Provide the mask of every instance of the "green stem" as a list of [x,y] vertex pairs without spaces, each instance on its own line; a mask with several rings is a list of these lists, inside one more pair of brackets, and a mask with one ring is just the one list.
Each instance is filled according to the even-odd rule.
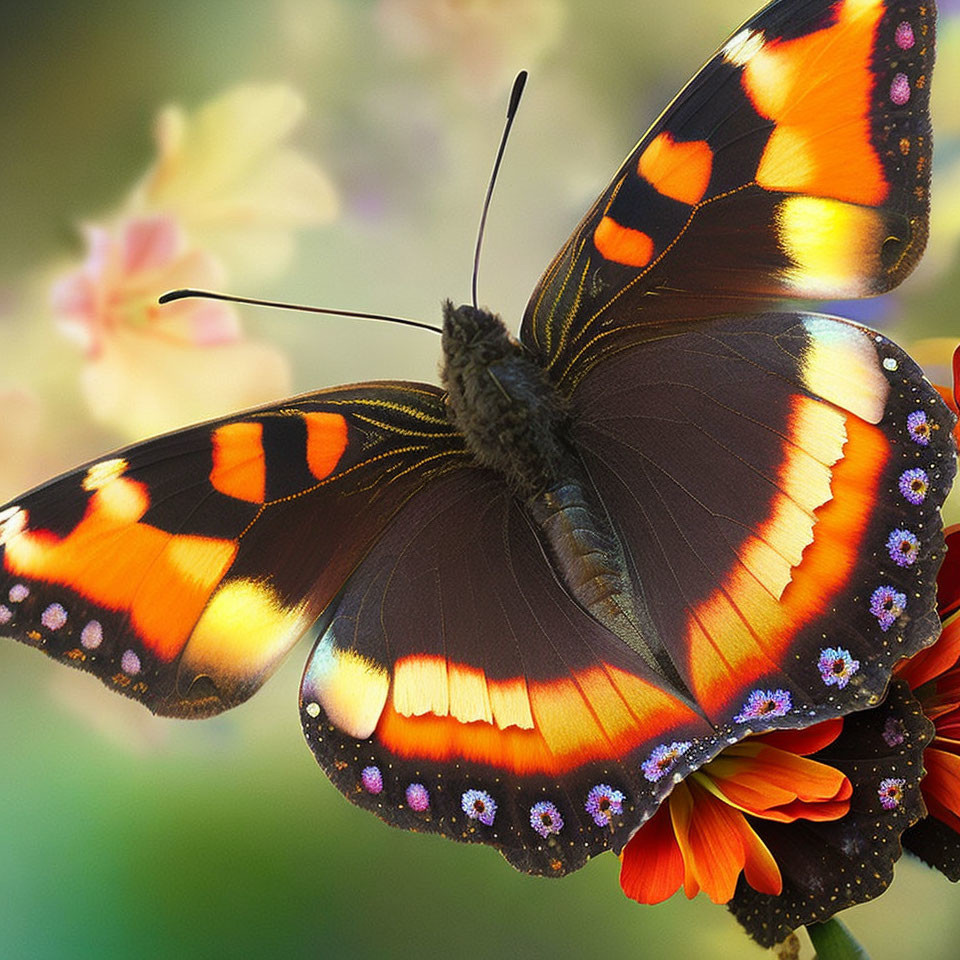
[[816,952],[816,960],[870,960],[869,955],[840,920],[833,918],[826,922],[808,925],[807,930]]

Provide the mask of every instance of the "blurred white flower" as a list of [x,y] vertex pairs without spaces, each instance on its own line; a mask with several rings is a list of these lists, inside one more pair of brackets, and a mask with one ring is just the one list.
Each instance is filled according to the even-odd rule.
[[293,254],[295,230],[330,223],[338,213],[337,193],[329,179],[316,163],[285,143],[305,114],[304,100],[289,86],[245,84],[227,91],[189,114],[177,105],[168,106],[158,114],[155,131],[159,159],[133,191],[124,210],[127,215],[162,213],[172,215],[184,226],[195,246],[215,252],[233,272],[242,273],[246,280],[273,276],[285,267]]

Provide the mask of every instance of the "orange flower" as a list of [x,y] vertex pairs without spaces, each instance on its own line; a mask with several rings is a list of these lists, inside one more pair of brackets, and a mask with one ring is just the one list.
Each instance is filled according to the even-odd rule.
[[852,783],[841,771],[808,757],[833,743],[842,732],[843,721],[836,718],[799,731],[779,731],[734,744],[677,786],[651,820],[637,831],[623,850],[620,883],[626,894],[641,903],[656,903],[669,898],[682,884],[689,899],[702,890],[714,903],[726,903],[733,897],[741,872],[749,885],[761,893],[780,894],[783,880],[775,858],[752,825],[751,818],[787,823],[799,820],[823,821],[841,819],[849,811]]

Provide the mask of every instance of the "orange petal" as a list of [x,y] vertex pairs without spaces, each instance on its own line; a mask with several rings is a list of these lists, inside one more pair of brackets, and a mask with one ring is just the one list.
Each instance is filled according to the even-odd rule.
[[[851,790],[850,783],[842,772],[825,764],[754,741],[734,745],[705,767],[701,773],[711,780],[710,789],[718,795],[743,811],[762,818],[786,822],[798,819],[835,819],[846,813]],[[817,805],[843,803],[843,809],[835,807],[831,816],[828,807],[816,811]]]
[[930,813],[960,834],[960,757],[934,748],[928,748],[924,753],[924,763],[927,773],[921,785],[923,796]]
[[801,756],[808,756],[819,751],[834,742],[843,730],[843,718],[833,718],[804,729],[792,730],[778,730],[752,739],[751,742],[757,742]]
[[957,401],[954,396],[954,391],[952,388],[943,386],[938,384],[932,384],[948,406],[955,414],[958,413]]
[[684,861],[685,872],[684,887],[689,898],[702,889],[714,903],[726,903],[732,898],[739,877],[747,858],[744,841],[744,828],[746,824],[741,813],[714,797],[694,780],[687,780],[676,787],[670,797],[670,810],[675,832]]
[[652,818],[637,831],[627,844],[621,855],[620,885],[627,896],[642,904],[655,904],[666,900],[678,890],[684,878],[684,865],[680,849],[677,843],[667,803],[664,803]]
[[741,817],[742,825],[742,837],[746,856],[744,868],[744,876],[748,884],[758,892],[778,896],[782,891],[782,877],[775,858],[745,818]]
[[932,645],[921,651],[909,660],[901,663],[896,670],[896,674],[906,680],[913,691],[933,679],[943,674],[956,664],[960,653],[960,616],[955,616],[945,623],[939,639]]

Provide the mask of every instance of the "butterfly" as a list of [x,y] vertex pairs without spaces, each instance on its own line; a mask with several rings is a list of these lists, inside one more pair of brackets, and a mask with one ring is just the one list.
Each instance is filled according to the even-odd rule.
[[937,637],[936,576],[944,551],[939,509],[954,477],[953,416],[912,360],[886,337],[843,319],[790,309],[789,300],[877,295],[897,285],[919,260],[927,235],[931,146],[928,108],[936,13],[932,3],[883,0],[776,0],[741,27],[656,120],[544,273],[528,303],[517,340],[489,310],[444,304],[442,385],[376,381],[324,390],[172,433],[98,458],[0,507],[0,630],[167,716],[204,718],[246,701],[305,634],[313,639],[298,695],[303,732],[322,769],[347,798],[395,826],[495,846],[520,871],[559,877],[610,847],[618,852],[680,779],[752,731],[805,726],[880,702],[895,664]]

